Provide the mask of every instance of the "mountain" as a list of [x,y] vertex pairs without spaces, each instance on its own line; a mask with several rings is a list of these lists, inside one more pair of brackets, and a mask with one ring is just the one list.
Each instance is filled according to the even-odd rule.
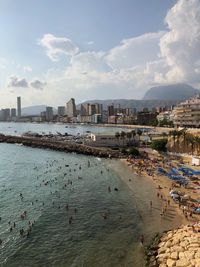
[[145,94],[143,98],[143,100],[169,100],[182,101],[190,98],[196,95],[200,92],[199,90],[195,89],[191,86],[186,84],[171,84],[173,85],[159,86],[150,88]]
[[111,99],[107,100],[89,100],[77,105],[77,108],[80,109],[80,105],[86,103],[94,104],[95,103],[103,104],[103,109],[106,110],[108,105],[112,105],[112,103],[115,107],[119,107],[119,104],[121,108],[136,108],[138,112],[139,110],[140,112],[143,108],[147,108],[150,110],[153,108],[158,107],[162,107],[166,106],[170,108],[173,105],[175,105],[179,103],[181,101],[171,100],[143,100],[125,99]]
[[31,106],[22,108],[22,114],[23,116],[34,115],[40,115],[40,113],[46,110],[46,106],[44,105],[38,105],[36,106]]

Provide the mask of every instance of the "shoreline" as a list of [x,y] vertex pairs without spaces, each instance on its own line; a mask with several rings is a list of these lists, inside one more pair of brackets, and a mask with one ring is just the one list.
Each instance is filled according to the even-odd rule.
[[[169,200],[170,202],[171,207],[180,215],[182,221],[181,224],[184,225],[188,224],[189,223],[194,223],[199,221],[198,215],[193,214],[193,217],[191,218],[187,217],[187,219],[184,215],[183,210],[179,206],[177,203],[173,202],[172,198],[171,198],[169,193],[172,187],[172,181],[168,178],[164,176],[158,175],[155,177],[149,175],[145,172],[142,172],[141,175],[144,176],[150,180],[151,180],[154,185],[158,194],[160,194],[159,198],[162,194],[162,200],[165,202]],[[134,171],[134,167],[132,168],[129,164],[129,162],[125,159],[121,159],[119,160],[128,167],[132,172]],[[192,189],[188,189],[184,188],[185,193],[190,194],[192,194],[192,197],[194,197],[194,195],[190,190]]]
[[[143,266],[159,266],[156,262],[156,256],[161,257],[158,252],[158,248],[162,246],[162,239],[169,233],[173,233],[174,236],[176,236],[177,231],[181,231],[186,227],[199,223],[198,214],[186,218],[184,213],[184,209],[180,208],[179,204],[175,203],[172,199],[169,193],[171,186],[172,181],[166,177],[158,175],[155,177],[150,176],[145,172],[143,172],[138,175],[136,173],[136,169],[125,159],[121,159],[117,161],[119,161],[122,166],[129,172],[129,177],[126,177],[126,175],[120,175],[121,180],[127,185],[130,191],[135,195],[135,185],[132,185],[132,179],[140,180],[146,179],[154,188],[155,194],[159,192],[160,196],[153,200],[149,199],[150,205],[152,205],[152,209],[157,209],[159,205],[158,205],[161,201],[160,212],[162,212],[164,208],[166,208],[165,213],[161,216],[154,214],[154,222],[150,217],[152,224],[153,230],[150,235],[146,237],[149,233],[149,230],[145,228],[149,228],[148,225],[149,221],[148,218],[144,219],[144,235],[145,240],[143,249],[138,244],[138,251],[139,255],[135,254],[135,257],[143,257]],[[167,223],[166,222],[172,214],[174,214],[173,219]],[[176,249],[172,246],[171,251]],[[170,205],[166,205],[169,201]],[[138,188],[138,191],[142,190]],[[151,195],[149,193],[149,198]],[[162,198],[160,197],[162,194]],[[141,249],[143,250],[141,253]]]

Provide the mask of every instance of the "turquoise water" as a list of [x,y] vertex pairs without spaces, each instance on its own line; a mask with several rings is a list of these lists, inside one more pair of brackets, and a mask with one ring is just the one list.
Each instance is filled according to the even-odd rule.
[[[95,266],[142,266],[141,263],[137,265],[138,259],[133,255],[134,250],[138,249],[138,238],[142,231],[143,223],[134,201],[134,197],[116,173],[107,167],[104,161],[100,159],[73,154],[67,154],[59,152],[28,148],[21,146],[5,144],[0,144],[0,214],[1,218],[0,225],[0,237],[3,242],[0,248],[0,266],[10,267],[18,266],[35,267],[52,266],[56,267],[81,266],[91,267]],[[21,237],[19,232],[22,227],[26,232],[29,226],[29,221],[34,223],[30,237]],[[20,215],[27,210],[27,217],[22,221]],[[15,221],[16,226],[10,233],[10,228]],[[74,217],[70,225],[69,221],[70,216]],[[109,185],[112,192],[107,191]],[[64,206],[69,204],[69,210]],[[114,187],[120,189],[115,192]],[[23,198],[19,197],[21,192]],[[106,213],[107,219],[103,217]]]

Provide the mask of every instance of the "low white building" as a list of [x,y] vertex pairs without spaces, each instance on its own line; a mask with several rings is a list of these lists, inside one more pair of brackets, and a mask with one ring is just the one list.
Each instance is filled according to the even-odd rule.
[[90,138],[90,140],[85,143],[91,146],[104,147],[119,147],[124,146],[124,147],[133,145],[137,142],[138,138],[136,135],[134,138],[128,138],[125,136],[124,138],[120,137],[116,137],[115,133],[106,134],[104,133],[91,133]]

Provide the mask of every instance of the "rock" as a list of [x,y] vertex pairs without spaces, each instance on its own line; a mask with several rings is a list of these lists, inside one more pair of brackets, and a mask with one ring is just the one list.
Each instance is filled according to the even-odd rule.
[[195,257],[194,255],[195,259],[200,259],[200,250],[198,250],[197,252],[196,250]]
[[158,249],[158,255],[161,254],[165,253],[167,248],[166,247],[162,247]]
[[190,260],[195,258],[194,257],[195,252],[193,251],[185,251],[184,254],[185,252],[185,257]]
[[167,265],[168,267],[172,267],[176,266],[176,264],[175,260],[169,259],[167,261]]
[[188,267],[189,263],[189,261],[185,258],[183,258],[176,261],[176,267]]
[[170,256],[170,257],[172,260],[176,260],[180,257],[179,256],[178,252],[172,252]]
[[185,250],[185,248],[181,246],[175,246],[171,247],[171,252],[176,252],[174,251],[179,252],[184,252]]
[[185,253],[183,252],[179,252],[179,259],[185,258]]
[[169,248],[170,246],[171,248],[172,243],[169,239],[165,244],[165,247]]

